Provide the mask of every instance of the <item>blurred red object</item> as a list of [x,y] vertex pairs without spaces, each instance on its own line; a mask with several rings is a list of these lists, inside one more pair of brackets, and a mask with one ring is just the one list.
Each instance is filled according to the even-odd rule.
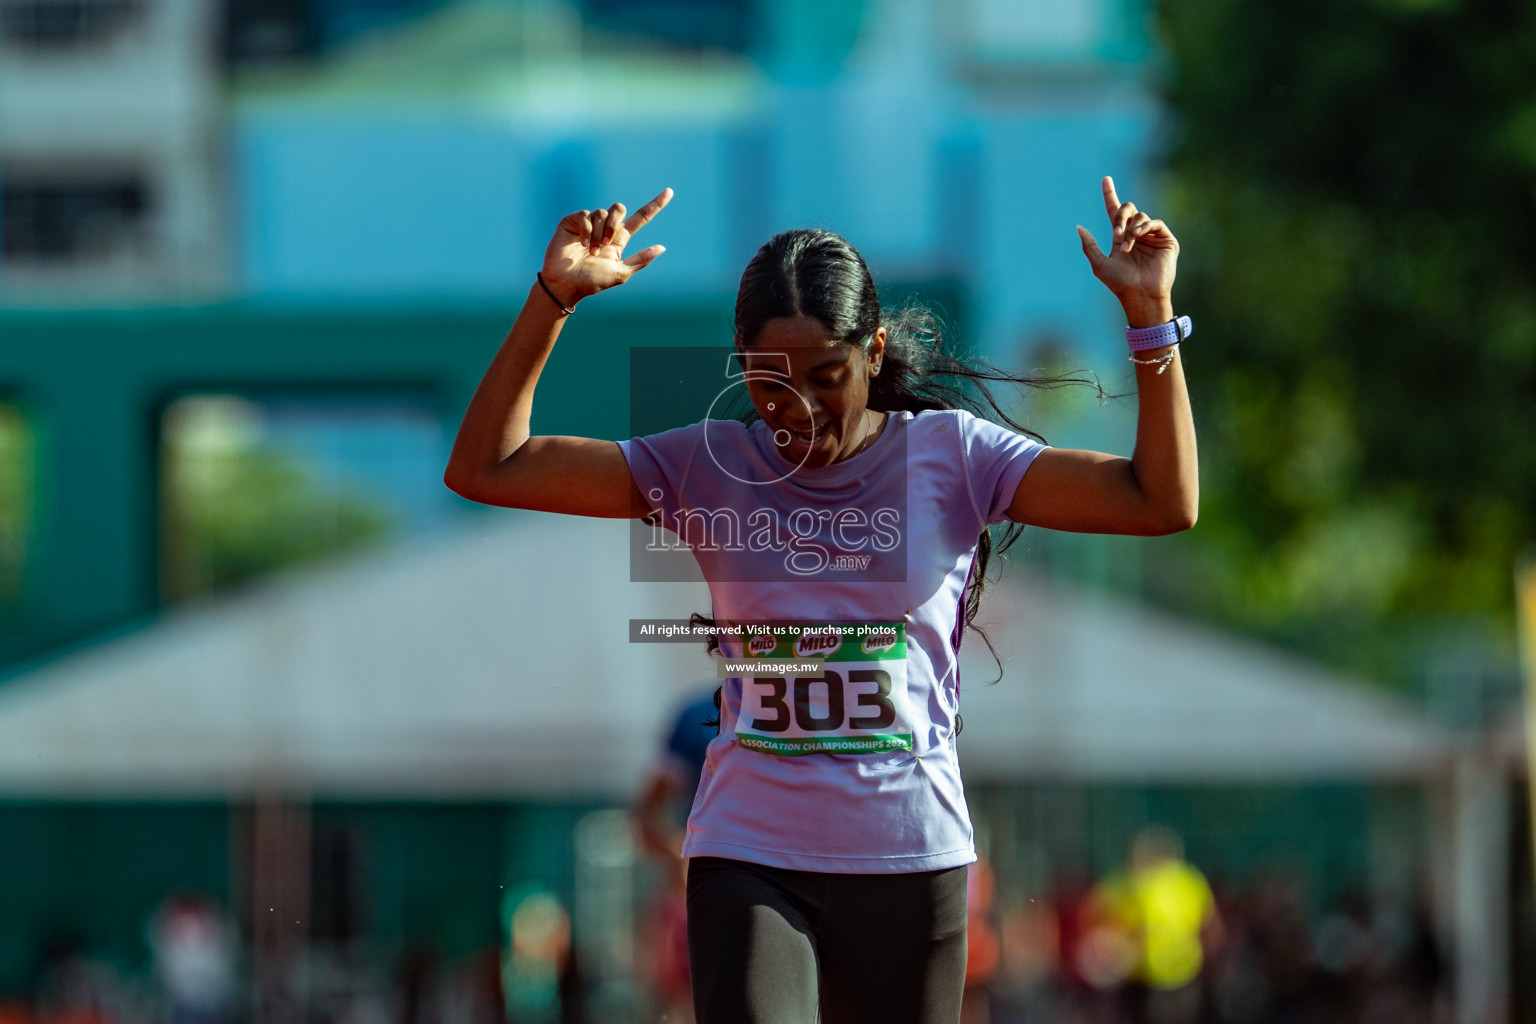
[[991,926],[990,915],[995,889],[993,871],[985,858],[980,858],[969,867],[967,881],[967,955],[965,987],[983,986],[997,970],[1001,957],[1001,949],[997,931]]

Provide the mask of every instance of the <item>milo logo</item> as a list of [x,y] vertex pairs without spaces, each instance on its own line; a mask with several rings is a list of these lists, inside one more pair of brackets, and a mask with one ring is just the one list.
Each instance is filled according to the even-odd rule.
[[760,634],[752,637],[747,646],[747,655],[752,656],[765,656],[772,653],[777,645],[776,639],[771,634]]
[[875,654],[894,649],[898,642],[897,632],[892,629],[880,629],[866,634],[862,640],[861,646],[864,653],[869,654]]
[[841,639],[837,633],[830,631],[809,632],[802,634],[796,641],[793,654],[798,658],[805,658],[820,655],[829,655],[837,650],[841,645]]

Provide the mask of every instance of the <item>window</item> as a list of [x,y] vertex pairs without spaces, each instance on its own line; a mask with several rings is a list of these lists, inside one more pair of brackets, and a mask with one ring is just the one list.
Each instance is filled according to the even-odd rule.
[[235,63],[257,63],[282,61],[304,55],[313,49],[313,28],[303,0],[228,0],[224,10],[224,44],[226,58]]
[[145,11],[145,0],[0,0],[0,39],[6,48],[15,50],[58,51],[105,44],[117,38],[141,22]]
[[957,0],[952,20],[966,58],[997,71],[1012,67],[1065,67],[1100,64],[1138,64],[1147,58],[1151,44],[1147,26],[1153,7],[1144,0]]
[[162,594],[172,601],[227,587],[271,571],[391,540],[431,533],[454,519],[456,502],[440,481],[448,445],[440,422],[421,406],[388,398],[256,398],[227,394],[198,394],[171,402],[162,417],[161,534]]
[[1095,52],[1104,30],[1105,5],[1093,0],[1056,0],[1050,3],[1019,3],[1006,0],[977,0],[973,7],[974,29],[981,49],[986,52],[1025,55],[1055,54],[1059,55],[1088,56]]
[[649,36],[678,46],[745,52],[752,41],[753,10],[745,0],[582,0],[580,5],[587,20],[599,28],[613,33]]
[[151,205],[148,188],[142,176],[127,172],[57,174],[7,170],[0,174],[0,223],[3,227],[5,259],[44,263],[86,262],[139,253],[148,243],[148,223]]

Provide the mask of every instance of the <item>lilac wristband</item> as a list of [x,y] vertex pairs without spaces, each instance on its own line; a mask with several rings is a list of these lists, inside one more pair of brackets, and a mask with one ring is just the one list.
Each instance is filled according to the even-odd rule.
[[1173,320],[1163,324],[1145,328],[1126,328],[1126,337],[1131,351],[1143,351],[1179,343],[1192,334],[1192,321],[1188,315],[1177,317]]

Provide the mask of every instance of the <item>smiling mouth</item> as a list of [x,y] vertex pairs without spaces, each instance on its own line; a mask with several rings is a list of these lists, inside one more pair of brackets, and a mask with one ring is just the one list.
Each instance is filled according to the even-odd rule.
[[816,439],[826,433],[825,425],[820,429],[813,428],[809,431],[800,431],[784,428],[791,440],[798,441],[803,444],[809,446],[815,443]]

